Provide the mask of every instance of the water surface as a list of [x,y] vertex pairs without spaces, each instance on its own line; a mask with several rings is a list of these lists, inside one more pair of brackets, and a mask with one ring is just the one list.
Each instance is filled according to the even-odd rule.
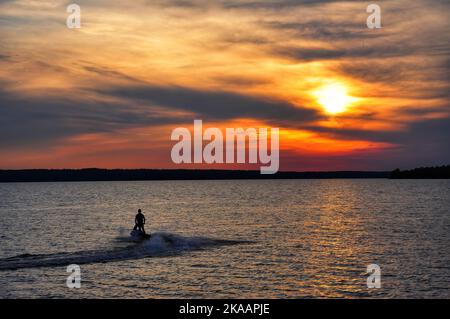
[[[308,298],[323,297],[356,298],[361,297],[450,298],[450,181],[444,180],[273,180],[106,182],[0,184],[0,298],[63,298],[117,298]],[[143,208],[148,221],[147,230],[155,234],[151,240],[144,242],[131,242],[128,236],[137,208]],[[81,264],[82,288],[69,290],[66,285],[66,266],[73,263]],[[382,289],[368,289],[366,283],[366,266],[375,263],[382,269]]]

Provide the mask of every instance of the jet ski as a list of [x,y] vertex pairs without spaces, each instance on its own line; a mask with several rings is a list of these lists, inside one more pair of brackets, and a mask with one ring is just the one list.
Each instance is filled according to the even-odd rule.
[[147,239],[151,238],[151,235],[149,234],[147,234],[139,230],[132,230],[130,234],[133,238],[138,239]]

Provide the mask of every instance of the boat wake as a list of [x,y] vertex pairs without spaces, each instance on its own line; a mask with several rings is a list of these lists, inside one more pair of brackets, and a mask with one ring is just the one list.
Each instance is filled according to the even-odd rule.
[[188,237],[167,233],[153,233],[150,239],[141,241],[134,241],[128,237],[118,239],[123,242],[130,242],[126,247],[118,247],[107,250],[93,250],[73,252],[65,252],[49,254],[23,254],[12,257],[0,259],[0,271],[30,268],[65,266],[72,264],[78,264],[105,263],[117,261],[132,260],[153,257],[160,257],[178,255],[189,251],[198,250],[229,245],[234,245],[248,243],[244,241],[214,239],[203,237]]

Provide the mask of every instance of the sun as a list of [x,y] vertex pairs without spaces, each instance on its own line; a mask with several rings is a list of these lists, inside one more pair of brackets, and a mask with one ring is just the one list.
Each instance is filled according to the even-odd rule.
[[354,99],[348,95],[346,87],[342,84],[334,83],[322,87],[315,91],[314,94],[318,103],[324,108],[327,113],[333,114],[337,114],[346,111],[347,107],[352,103]]

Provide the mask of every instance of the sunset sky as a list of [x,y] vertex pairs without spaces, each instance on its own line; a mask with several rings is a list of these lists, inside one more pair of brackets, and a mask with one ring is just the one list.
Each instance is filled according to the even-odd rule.
[[[172,130],[177,127],[192,127],[194,119],[202,119],[205,127],[280,127],[280,169],[301,171],[318,170],[383,170],[450,164],[450,2],[446,0],[391,1],[233,0],[142,0],[127,1],[95,0],[64,1],[56,0],[0,0],[0,168],[72,168],[91,167],[114,168],[213,168],[208,166],[181,166],[173,164],[170,158]],[[381,7],[382,29],[368,29],[366,6],[375,2]],[[76,2],[81,8],[81,29],[68,29],[66,6]],[[225,165],[220,168],[247,168]]]

